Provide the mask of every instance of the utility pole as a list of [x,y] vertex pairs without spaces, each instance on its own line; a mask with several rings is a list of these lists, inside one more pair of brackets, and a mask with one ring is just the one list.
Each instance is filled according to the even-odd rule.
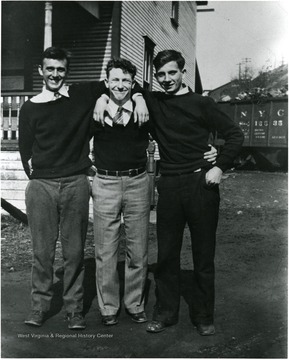
[[239,68],[239,82],[241,79],[241,67],[242,63],[240,62],[241,63],[236,64]]
[[247,64],[251,62],[251,58],[247,58],[247,57],[243,59],[242,60],[244,64],[245,62],[245,81],[247,80],[248,76],[248,66]]

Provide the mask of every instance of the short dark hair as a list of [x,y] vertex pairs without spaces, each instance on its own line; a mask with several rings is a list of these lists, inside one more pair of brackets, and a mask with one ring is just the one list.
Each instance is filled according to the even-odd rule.
[[176,61],[180,70],[183,70],[185,65],[185,60],[181,53],[177,51],[173,50],[163,50],[157,54],[153,61],[154,66],[156,71],[167,63],[172,61]]
[[67,62],[67,68],[69,68],[71,53],[67,50],[66,49],[53,46],[51,47],[46,48],[42,55],[41,62],[41,66],[43,65],[43,61],[46,57],[47,59],[66,60]]
[[121,58],[112,58],[107,64],[106,71],[107,79],[109,76],[110,71],[114,68],[118,68],[122,69],[124,73],[129,73],[132,77],[133,80],[135,76],[137,71],[137,69],[135,65],[134,65],[128,60]]

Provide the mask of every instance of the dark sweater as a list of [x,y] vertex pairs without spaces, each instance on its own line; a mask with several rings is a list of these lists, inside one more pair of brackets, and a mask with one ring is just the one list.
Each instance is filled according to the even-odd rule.
[[140,127],[134,121],[133,114],[126,126],[120,125],[115,125],[111,127],[107,124],[103,127],[99,124],[95,122],[94,143],[94,154],[95,166],[98,168],[108,170],[124,170],[140,168],[146,165],[147,159],[147,155],[146,150],[148,146],[148,125],[146,124]]
[[[73,85],[69,87],[69,98],[63,97],[55,101],[44,103],[34,103],[29,100],[25,102],[20,111],[19,126],[19,148],[24,169],[29,178],[52,178],[68,176],[83,172],[92,164],[89,158],[89,148],[90,130],[92,118],[92,113],[96,100],[106,89],[103,82],[90,82],[77,85]],[[31,157],[33,172],[30,174],[28,162]]]
[[224,171],[230,167],[234,159],[240,152],[244,137],[241,129],[224,113],[219,108],[213,99],[190,92],[182,95],[169,95],[159,92],[148,92],[143,92],[146,99],[150,114],[150,120],[153,126],[151,132],[158,143],[160,154],[160,172],[163,174],[169,174],[186,173],[201,168],[211,168],[212,164],[203,159],[204,153],[209,150],[208,143],[209,133],[218,131],[225,140],[225,144],[217,160],[215,165]]

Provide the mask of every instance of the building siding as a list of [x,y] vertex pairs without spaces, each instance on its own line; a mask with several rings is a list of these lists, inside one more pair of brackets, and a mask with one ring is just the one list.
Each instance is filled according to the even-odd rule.
[[[100,10],[100,20],[96,19],[77,4],[70,2],[67,4],[63,3],[54,5],[53,22],[54,20],[53,31],[53,45],[63,47],[70,51],[72,54],[68,83],[76,83],[82,81],[87,81],[98,80],[105,77],[105,68],[108,61],[111,57],[112,14],[113,2],[99,2]],[[35,54],[33,84],[33,91],[40,91],[42,84],[42,79],[38,74],[38,65],[37,59],[41,54]],[[69,14],[68,24],[62,24],[61,21],[66,10]]]
[[[156,45],[154,51],[154,56],[160,51],[166,49],[174,49],[181,52],[186,60],[186,67],[187,71],[186,82],[191,88],[195,89],[195,65],[196,43],[196,3],[191,1],[179,1],[179,26],[175,27],[171,21],[171,1],[122,1],[121,28],[121,51],[120,56],[131,60],[137,66],[138,70],[136,80],[141,83],[143,79],[144,36],[149,37]],[[153,80],[153,89],[159,89],[155,79]]]

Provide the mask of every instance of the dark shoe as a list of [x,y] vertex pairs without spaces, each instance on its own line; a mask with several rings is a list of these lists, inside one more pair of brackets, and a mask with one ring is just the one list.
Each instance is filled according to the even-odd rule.
[[164,322],[160,321],[155,321],[153,320],[148,323],[146,331],[149,332],[154,333],[158,333],[164,331],[167,325]]
[[198,324],[197,327],[197,331],[200,335],[204,336],[208,336],[216,334],[215,333],[215,328],[213,324],[205,325],[207,324]]
[[67,314],[67,318],[69,321],[68,328],[72,330],[81,330],[86,328],[86,324],[85,320],[83,316],[80,312],[75,312],[77,313],[69,313]]
[[102,323],[107,326],[116,325],[118,322],[116,315],[103,315],[102,318]]
[[133,321],[137,323],[143,323],[147,322],[147,317],[144,311],[142,312],[141,312],[134,314],[129,313],[130,316],[132,320]]
[[32,311],[27,319],[26,321],[25,319],[25,324],[30,326],[34,326],[41,327],[44,322],[44,318],[45,314],[43,311],[39,311],[36,310]]

